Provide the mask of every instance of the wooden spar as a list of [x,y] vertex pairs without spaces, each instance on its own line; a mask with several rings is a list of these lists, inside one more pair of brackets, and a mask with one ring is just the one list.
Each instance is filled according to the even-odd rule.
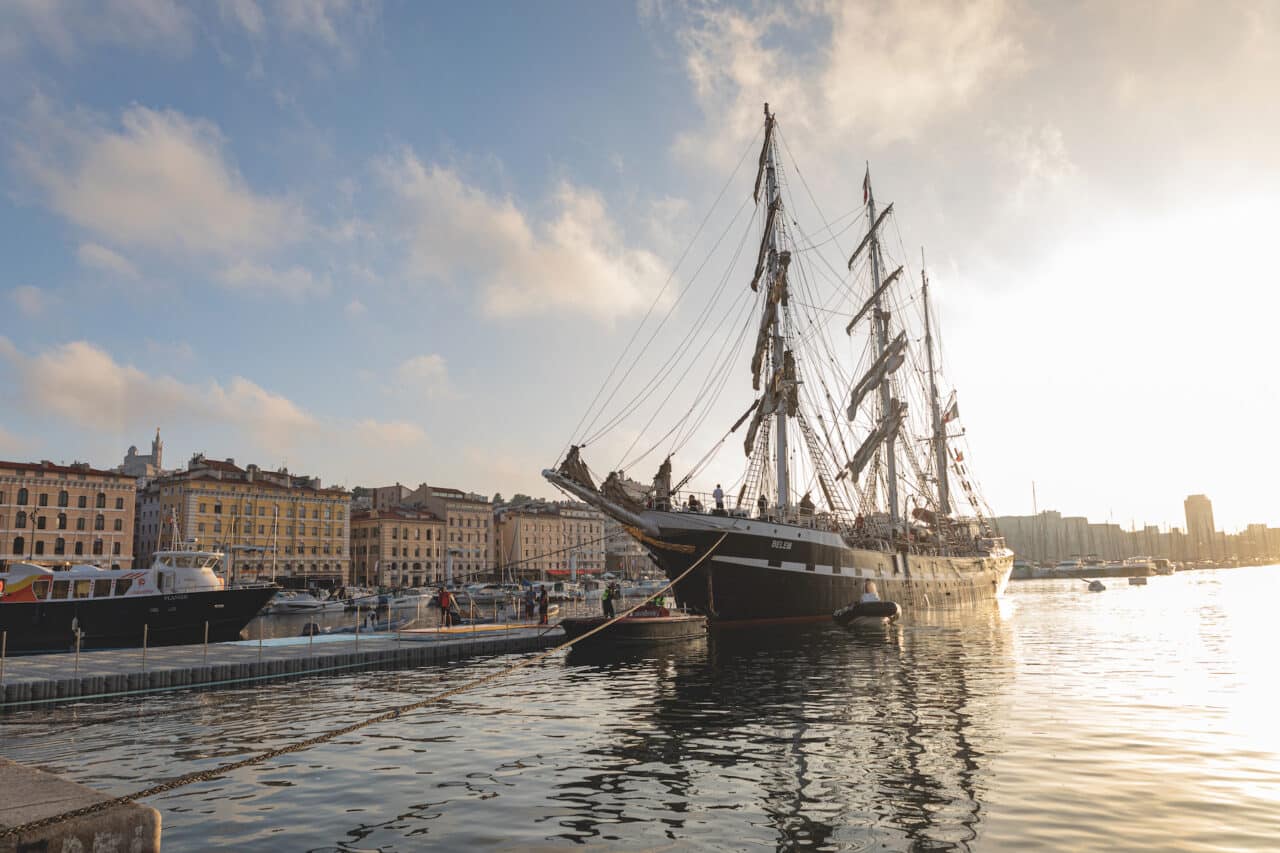
[[900,266],[881,283],[862,307],[854,316],[846,328],[846,333],[851,334],[854,327],[879,300],[888,287],[893,284],[903,271],[903,267]]
[[737,429],[741,426],[760,404],[760,400],[756,399],[751,405],[745,413],[735,422],[730,431],[730,433],[736,432]]
[[873,235],[879,227],[885,218],[893,210],[893,203],[890,203],[875,221],[873,225],[851,256],[848,263],[848,267],[850,270],[859,255],[870,241]]

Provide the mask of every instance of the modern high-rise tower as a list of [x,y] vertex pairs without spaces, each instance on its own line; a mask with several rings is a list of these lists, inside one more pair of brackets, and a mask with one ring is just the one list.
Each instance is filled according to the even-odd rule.
[[1211,501],[1204,495],[1189,495],[1184,502],[1189,551],[1197,560],[1214,559],[1214,544],[1216,536]]

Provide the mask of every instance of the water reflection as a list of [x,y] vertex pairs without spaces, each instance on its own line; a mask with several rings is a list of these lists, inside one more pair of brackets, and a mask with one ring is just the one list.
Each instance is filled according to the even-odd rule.
[[634,716],[584,752],[590,760],[590,772],[559,787],[553,797],[575,811],[566,837],[593,838],[626,817],[625,793],[641,779],[660,785],[669,806],[667,837],[678,840],[689,822],[682,804],[703,799],[719,788],[710,807],[742,811],[756,827],[768,828],[776,847],[853,847],[876,843],[921,850],[966,848],[977,837],[982,808],[978,790],[982,756],[971,743],[972,716],[987,707],[972,696],[966,671],[974,642],[983,667],[1002,646],[998,612],[992,607],[978,612],[937,614],[921,622],[849,631],[831,627],[722,629],[705,642],[615,656],[574,654],[566,659],[567,677],[635,681],[642,676],[652,680],[653,699],[638,706]]

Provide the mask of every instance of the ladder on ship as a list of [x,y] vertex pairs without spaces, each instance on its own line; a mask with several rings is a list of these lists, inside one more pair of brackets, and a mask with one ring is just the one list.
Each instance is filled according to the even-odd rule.
[[747,472],[737,498],[735,509],[741,511],[751,509],[757,497],[763,490],[763,479],[767,471],[769,455],[768,451],[771,428],[771,420],[764,420],[761,424],[751,456]]
[[834,485],[835,479],[830,467],[828,454],[824,453],[817,436],[809,425],[802,412],[797,412],[797,419],[807,446],[810,457],[815,469],[816,476],[820,487],[832,512],[838,516],[844,517],[849,515],[848,509]]

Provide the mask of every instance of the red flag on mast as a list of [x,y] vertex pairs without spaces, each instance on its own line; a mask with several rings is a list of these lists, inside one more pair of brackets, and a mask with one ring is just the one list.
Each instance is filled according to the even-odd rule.
[[864,195],[863,201],[864,205],[868,202],[870,191],[869,164],[864,177],[863,187]]

